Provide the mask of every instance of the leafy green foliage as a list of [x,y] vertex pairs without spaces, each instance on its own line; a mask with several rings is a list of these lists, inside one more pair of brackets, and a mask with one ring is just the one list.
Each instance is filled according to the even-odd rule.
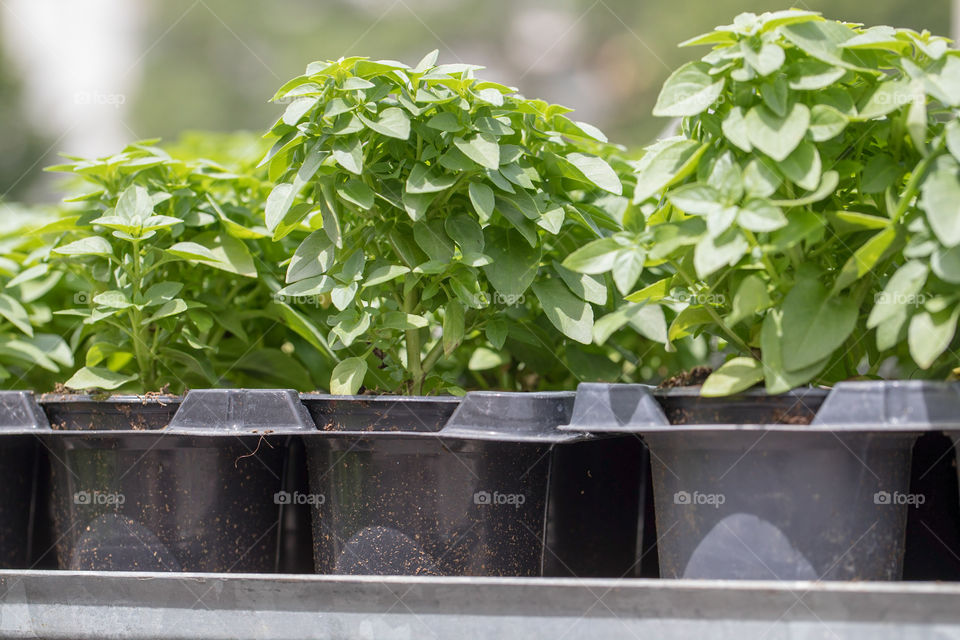
[[74,389],[154,391],[167,387],[176,393],[195,386],[238,385],[313,388],[306,365],[291,355],[293,345],[281,337],[279,342],[271,338],[271,329],[296,311],[275,301],[269,284],[276,281],[270,269],[258,265],[258,257],[273,246],[264,227],[262,206],[270,187],[259,177],[245,170],[241,157],[230,170],[210,160],[197,159],[190,145],[218,147],[193,138],[174,152],[187,159],[177,159],[150,141],[131,145],[118,154],[95,160],[73,158],[71,163],[51,168],[73,175],[96,186],[96,191],[71,198],[72,213],[36,232],[54,243],[42,268],[62,277],[72,299],[53,315],[68,323],[69,342],[82,366],[64,385]]
[[[568,118],[569,109],[518,96],[512,88],[475,78],[477,67],[463,64],[436,65],[436,51],[412,67],[396,62],[353,58],[314,63],[278,91],[274,99],[287,104],[272,132],[277,141],[263,162],[276,183],[266,203],[266,226],[274,241],[296,238],[281,295],[321,295],[334,307],[323,314],[330,329],[326,339],[340,358],[330,385],[336,393],[357,393],[362,387],[420,393],[442,390],[459,391],[464,367],[485,385],[481,372],[493,371],[497,386],[517,386],[516,374],[523,369],[545,376],[559,364],[565,369],[582,354],[597,355],[592,345],[595,306],[608,304],[606,282],[571,272],[558,263],[581,244],[618,225],[627,203],[618,174],[602,156],[611,148],[596,128]],[[637,260],[624,263],[617,280],[624,290],[636,282]]]
[[[700,333],[714,336],[737,356],[710,378],[703,392],[714,395],[736,392],[762,379],[773,394],[810,382],[831,383],[862,374],[875,375],[891,357],[901,364],[901,375],[944,377],[957,365],[955,333],[960,304],[960,146],[960,52],[947,48],[947,40],[905,29],[866,28],[825,20],[815,12],[793,10],[737,16],[734,23],[684,43],[713,46],[701,60],[681,67],[665,83],[654,114],[683,117],[679,136],[651,145],[637,164],[633,202],[646,218],[647,228],[624,227],[570,255],[565,266],[585,274],[620,273],[625,284],[637,272],[655,271],[660,278],[626,297],[631,302],[659,305],[676,314],[668,330],[670,339]],[[616,259],[624,251],[634,252],[637,265]]]
[[0,221],[0,355],[0,386],[12,389],[51,389],[63,371],[74,367],[73,354],[67,342],[50,327],[53,311],[62,301],[58,298],[60,274],[51,272],[43,260],[50,247],[32,232],[40,225],[54,222],[58,217],[56,212],[20,208],[12,205],[2,205],[3,212]]

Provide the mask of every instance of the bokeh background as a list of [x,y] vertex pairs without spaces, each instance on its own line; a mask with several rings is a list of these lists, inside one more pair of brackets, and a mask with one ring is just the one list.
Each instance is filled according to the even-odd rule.
[[[659,88],[671,69],[706,52],[702,48],[678,49],[675,43],[729,22],[739,12],[783,9],[791,5],[783,0],[457,0],[0,0],[0,202],[54,203],[59,197],[54,179],[40,169],[55,162],[58,151],[87,156],[112,153],[129,141],[154,137],[173,138],[186,130],[266,130],[283,109],[266,102],[276,89],[311,61],[353,55],[395,59],[411,64],[436,47],[443,62],[468,62],[488,67],[481,76],[518,87],[527,97],[538,97],[574,108],[578,118],[599,125],[613,141],[638,146],[654,140],[667,123],[649,115]],[[867,24],[888,24],[951,35],[951,0],[808,0],[791,6],[821,11],[828,17]]]

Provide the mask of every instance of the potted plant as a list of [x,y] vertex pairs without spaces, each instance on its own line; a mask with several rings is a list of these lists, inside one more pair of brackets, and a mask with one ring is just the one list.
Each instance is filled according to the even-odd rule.
[[[4,389],[51,388],[62,371],[73,367],[73,354],[66,342],[48,328],[52,307],[58,304],[56,286],[60,276],[48,272],[41,261],[47,248],[42,240],[31,233],[37,225],[57,218],[56,212],[4,204],[3,216],[0,220],[0,280],[0,380]],[[38,480],[42,452],[35,435],[47,426],[46,418],[36,405],[31,392],[21,391],[1,391],[0,396],[0,516],[4,524],[0,529],[0,566],[10,569],[23,569],[31,566],[33,559],[31,533],[36,527]]]
[[[175,158],[150,141],[129,146],[119,154],[95,160],[79,159],[55,168],[97,185],[96,191],[69,199],[77,209],[36,232],[53,243],[48,257],[30,277],[40,279],[47,270],[60,275],[71,305],[53,314],[67,325],[72,351],[82,366],[63,384],[67,393],[47,394],[40,399],[55,432],[49,435],[56,539],[60,567],[71,569],[269,571],[275,567],[277,506],[272,497],[281,490],[284,447],[257,445],[269,423],[253,420],[259,432],[251,433],[244,420],[227,420],[223,416],[243,405],[243,396],[225,405],[200,395],[191,404],[206,402],[207,432],[199,432],[194,419],[183,434],[168,426],[178,415],[186,388],[231,385],[311,388],[310,373],[285,343],[287,333],[270,328],[296,312],[273,301],[270,288],[257,265],[255,243],[267,235],[262,225],[263,180],[254,173],[228,169],[209,160]],[[281,411],[276,418],[278,426],[289,422]],[[96,395],[75,395],[73,391],[92,391]]]
[[[572,269],[592,273],[608,271],[615,239],[626,239],[658,279],[626,297],[634,303],[663,306],[671,316],[669,339],[695,333],[708,334],[729,358],[695,390],[662,394],[672,426],[650,429],[644,436],[656,455],[655,478],[659,526],[679,525],[661,547],[661,560],[667,576],[897,578],[901,570],[906,504],[874,502],[874,495],[907,495],[912,431],[934,428],[926,418],[930,405],[914,383],[845,383],[834,390],[880,400],[888,415],[861,419],[836,414],[837,400],[824,402],[825,392],[800,387],[887,375],[944,379],[957,364],[951,353],[960,306],[955,290],[958,235],[953,194],[958,184],[958,124],[954,110],[960,103],[960,60],[944,39],[904,29],[862,27],[826,20],[813,11],[789,11],[739,15],[734,22],[683,44],[713,46],[701,60],[683,65],[667,79],[653,113],[680,119],[680,134],[652,145],[637,164],[634,203],[646,221],[585,246],[564,262]],[[674,504],[674,498],[697,492],[728,497],[725,505]],[[692,427],[696,423],[781,423],[775,427]],[[816,517],[821,533],[804,534],[801,520]],[[729,521],[738,509],[752,518]],[[848,551],[863,533],[869,540]],[[728,554],[747,559],[737,567]],[[866,530],[880,520],[890,527]],[[721,561],[700,563],[714,553]]]
[[296,249],[287,257],[285,284],[276,294],[296,303],[320,301],[304,315],[331,328],[326,339],[339,361],[330,378],[330,395],[303,398],[322,432],[308,441],[314,494],[326,497],[316,504],[314,526],[317,565],[320,572],[539,575],[543,569],[543,543],[550,449],[554,443],[571,439],[554,430],[568,416],[572,394],[468,393],[465,400],[423,397],[432,393],[462,394],[468,386],[514,390],[544,387],[569,378],[564,359],[607,357],[593,342],[594,306],[605,307],[609,292],[603,279],[575,273],[559,264],[563,256],[603,228],[614,228],[625,205],[618,175],[600,155],[606,139],[592,126],[569,119],[567,109],[517,95],[512,88],[475,78],[475,65],[437,65],[435,51],[414,66],[355,57],[309,64],[304,74],[284,84],[274,98],[287,106],[272,130],[276,143],[263,162],[277,182],[266,203],[266,227],[277,242],[296,237]]

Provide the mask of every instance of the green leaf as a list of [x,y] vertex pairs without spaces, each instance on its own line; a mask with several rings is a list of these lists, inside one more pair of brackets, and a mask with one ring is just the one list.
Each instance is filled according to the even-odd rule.
[[615,256],[611,270],[611,274],[617,288],[622,295],[626,295],[633,288],[643,269],[646,256],[643,249],[638,246],[630,248],[621,249]]
[[737,215],[737,222],[740,227],[754,232],[765,233],[774,231],[787,225],[788,221],[780,208],[774,205],[768,200],[757,198],[752,198],[744,203]]
[[750,109],[745,117],[749,139],[752,145],[773,159],[781,162],[787,158],[800,144],[810,124],[810,111],[804,104],[796,103],[791,109],[787,115],[783,117],[778,116],[765,106],[758,105]]
[[902,79],[879,82],[876,89],[867,96],[858,107],[858,120],[869,120],[882,117],[907,105],[912,102],[912,95],[909,80]]
[[772,162],[763,158],[755,158],[749,162],[743,172],[743,181],[745,190],[748,196],[753,196],[761,198],[766,198],[774,194],[783,182],[772,166]]
[[485,335],[487,339],[494,348],[499,350],[503,348],[507,336],[508,330],[506,321],[501,316],[495,316],[488,321],[485,330]]
[[452,186],[457,180],[456,176],[443,173],[422,163],[417,163],[410,172],[406,184],[406,189],[408,193],[420,194],[423,193],[433,193],[446,190]]
[[618,254],[625,247],[612,237],[608,237],[592,241],[573,252],[562,262],[563,266],[573,271],[590,274],[600,274],[612,270]]
[[822,166],[820,156],[815,145],[807,141],[802,141],[792,153],[780,163],[780,168],[783,174],[795,184],[808,191],[816,189],[821,182],[821,176]]
[[189,307],[185,301],[181,299],[174,299],[165,303],[155,312],[149,317],[142,321],[142,325],[146,326],[162,319],[179,315],[187,311]]
[[602,277],[594,275],[578,273],[564,267],[554,260],[553,266],[563,281],[574,294],[585,301],[604,306],[608,297],[607,287]]
[[442,337],[444,354],[448,356],[456,350],[463,341],[465,329],[465,319],[463,306],[457,300],[449,300],[444,307],[444,315],[442,329]]
[[772,200],[773,205],[785,207],[798,207],[819,202],[833,195],[839,183],[839,174],[834,170],[823,172],[820,182],[815,191],[805,196],[793,199],[783,200]]
[[389,311],[381,314],[379,324],[385,328],[400,330],[404,331],[424,328],[428,326],[428,322],[424,316],[396,311]]
[[335,250],[333,245],[323,231],[317,231],[310,234],[298,247],[288,266],[286,277],[286,283],[292,283],[316,276],[326,274],[334,264]]
[[116,389],[137,379],[137,377],[132,375],[124,375],[105,368],[97,367],[84,367],[75,373],[63,386],[76,390],[96,389],[111,390]]
[[541,246],[531,247],[519,232],[490,225],[484,230],[485,250],[491,259],[491,263],[482,267],[484,273],[495,289],[509,300],[515,300],[524,293],[537,276],[541,255]]
[[618,195],[622,195],[622,185],[616,173],[605,160],[599,157],[578,153],[569,153],[566,158],[582,175],[585,180],[604,190]]
[[456,115],[450,112],[439,112],[434,115],[426,122],[426,126],[435,129],[446,132],[455,133],[462,131],[464,127],[459,122]]
[[891,227],[879,232],[873,236],[865,243],[859,247],[847,261],[838,276],[834,286],[834,295],[862,277],[873,269],[889,248],[897,236],[897,230]]
[[950,157],[948,161],[937,162],[936,169],[924,180],[920,205],[925,210],[930,226],[942,244],[947,247],[957,246],[960,242],[960,180],[957,162]]
[[389,107],[380,113],[378,119],[374,120],[368,118],[359,113],[357,115],[360,120],[369,128],[383,135],[402,140],[408,140],[410,132],[410,122],[409,117],[403,109],[395,107]]
[[658,302],[663,299],[669,294],[671,284],[673,280],[673,276],[669,276],[625,297],[626,300],[632,302]]
[[543,309],[544,313],[556,329],[568,337],[583,344],[589,344],[592,340],[592,332],[594,321],[593,310],[589,304],[573,295],[558,278],[533,282],[532,288]]
[[373,270],[363,281],[360,287],[365,288],[384,283],[410,272],[410,268],[400,265],[386,265]]
[[332,154],[335,161],[344,169],[356,175],[361,175],[363,171],[363,157],[361,141],[357,138],[343,137],[339,137],[333,145]]
[[330,392],[334,395],[356,395],[359,391],[363,383],[367,370],[367,365],[364,359],[357,357],[351,357],[343,360],[337,364],[332,373],[330,383]]
[[706,143],[702,144],[695,140],[683,139],[676,139],[656,145],[650,149],[637,165],[636,185],[633,203],[642,202],[663,189],[684,179],[694,171],[700,158],[710,145]]
[[783,64],[785,60],[785,55],[783,50],[779,45],[772,43],[763,43],[759,50],[755,50],[749,45],[748,40],[740,40],[741,50],[747,63],[761,76],[767,76],[780,68]]
[[749,249],[749,244],[739,231],[732,229],[716,237],[706,234],[697,244],[694,251],[694,267],[699,278],[705,278],[724,266],[735,266]]
[[839,80],[847,73],[846,69],[811,59],[803,59],[790,66],[787,71],[789,78],[789,88],[795,90],[816,91],[829,87]]
[[960,284],[960,245],[950,248],[940,248],[931,255],[930,265],[934,273],[941,279],[952,284]]
[[375,194],[363,181],[356,179],[351,179],[338,189],[338,194],[345,200],[359,207],[364,210],[368,210],[372,208],[374,204]]
[[829,64],[855,70],[861,69],[847,60],[840,45],[849,40],[856,34],[852,29],[838,22],[830,21],[815,21],[784,26],[780,31],[784,37],[794,45],[814,58]]
[[493,190],[488,186],[482,183],[470,182],[468,188],[469,196],[474,209],[482,223],[490,219],[494,210],[495,199]]
[[882,193],[898,179],[902,171],[898,163],[889,154],[881,153],[869,158],[864,166],[862,173],[861,188],[865,194]]
[[709,376],[704,382],[701,389],[700,395],[706,397],[720,397],[732,395],[750,388],[764,380],[764,374],[763,367],[759,361],[748,357],[736,357],[726,362]]
[[763,368],[767,393],[772,395],[783,393],[808,382],[820,373],[826,366],[829,360],[829,356],[807,367],[793,371],[786,371],[781,351],[781,344],[783,340],[782,315],[779,310],[774,309],[769,311],[765,317],[761,330],[761,347]]
[[469,371],[483,371],[493,369],[507,364],[511,361],[506,354],[495,352],[484,347],[478,347],[471,355],[468,365]]
[[628,304],[622,306],[617,310],[598,319],[594,324],[593,333],[594,342],[598,345],[604,345],[613,334],[628,324],[644,337],[655,342],[662,344],[667,343],[667,326],[662,307],[652,304]]
[[732,310],[726,321],[731,327],[744,320],[751,318],[757,313],[766,309],[771,305],[772,301],[768,292],[766,283],[757,275],[750,275],[742,280],[734,296],[732,304]]
[[102,237],[98,236],[93,236],[84,238],[53,249],[53,253],[69,256],[77,256],[92,255],[105,257],[113,255],[113,251],[108,241]]
[[832,297],[824,286],[814,277],[800,277],[783,302],[781,350],[785,371],[798,371],[811,366],[828,357],[839,348],[854,330],[859,310],[855,299]]
[[500,148],[495,138],[486,134],[477,134],[467,139],[456,137],[454,139],[454,146],[472,160],[485,167],[494,170],[498,168],[500,163]]
[[693,334],[692,329],[705,324],[711,324],[714,322],[713,317],[705,307],[701,306],[687,306],[678,314],[670,325],[668,332],[668,340],[672,342]]
[[30,320],[29,315],[25,308],[14,298],[6,294],[0,294],[0,315],[7,320],[26,335],[33,337],[34,333]]
[[817,104],[811,110],[811,117],[809,130],[814,141],[820,142],[830,140],[834,138],[844,131],[847,125],[848,119],[845,115],[835,108],[831,106],[822,104]]
[[721,94],[725,85],[725,78],[716,79],[709,74],[710,65],[702,62],[690,62],[675,70],[666,81],[659,95],[653,111],[653,116],[673,117],[693,116],[707,110]]
[[666,195],[672,205],[688,214],[697,215],[709,215],[724,208],[724,198],[716,189],[711,186],[700,183],[690,183],[671,190]]
[[751,144],[748,129],[748,125],[745,119],[744,113],[740,106],[736,106],[731,109],[722,122],[721,127],[724,136],[735,146],[748,153],[752,151],[753,145]]
[[929,369],[944,352],[948,349],[955,334],[960,313],[960,306],[954,305],[952,308],[948,307],[937,312],[921,311],[912,317],[908,331],[908,343],[911,356],[920,368]]
[[920,294],[929,274],[929,267],[922,262],[914,260],[906,263],[897,270],[887,283],[882,292],[875,297],[874,304],[867,321],[867,329],[873,329],[894,316],[901,310],[917,304],[921,299]]

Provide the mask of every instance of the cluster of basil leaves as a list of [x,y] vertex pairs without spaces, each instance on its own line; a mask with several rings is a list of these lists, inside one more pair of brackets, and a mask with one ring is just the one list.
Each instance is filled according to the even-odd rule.
[[235,172],[212,161],[175,157],[149,140],[126,147],[121,153],[94,160],[78,158],[50,170],[65,172],[97,190],[70,198],[62,216],[30,234],[46,241],[44,255],[9,283],[21,287],[57,277],[62,294],[54,325],[82,366],[64,383],[67,388],[181,392],[187,388],[232,385],[308,387],[312,368],[292,350],[285,328],[291,325],[310,337],[296,321],[298,313],[274,300],[270,271],[257,265],[274,247],[262,222],[262,206],[270,187],[251,172]]
[[[265,206],[265,223],[275,242],[296,238],[297,247],[285,265],[285,287],[277,292],[313,318],[321,318],[330,327],[327,342],[338,358],[329,386],[334,393],[354,394],[362,388],[420,393],[461,390],[463,370],[494,373],[493,385],[515,389],[523,375],[543,376],[553,363],[561,364],[567,381],[570,368],[607,367],[611,364],[609,351],[594,344],[598,328],[603,345],[611,332],[595,320],[594,307],[604,309],[612,300],[605,278],[568,270],[560,262],[584,244],[620,228],[629,203],[617,173],[603,157],[613,149],[598,129],[567,117],[568,109],[517,95],[514,89],[474,77],[478,67],[464,64],[437,65],[435,51],[413,67],[397,62],[350,58],[310,64],[304,74],[286,83],[273,98],[287,106],[272,131],[276,143],[263,162],[276,184]],[[637,279],[619,275],[613,279],[627,293]],[[472,383],[487,386],[479,375]]]
[[758,15],[745,12],[728,25],[682,44],[714,46],[701,60],[682,66],[666,80],[653,114],[681,118],[679,135],[651,145],[636,165],[634,201],[644,218],[576,251],[563,264],[580,273],[633,277],[634,264],[644,265],[643,287],[626,298],[638,306],[663,305],[671,316],[670,341],[695,333],[711,334],[735,354],[704,385],[703,394],[724,396],[763,382],[771,394],[811,382],[830,383],[860,375],[876,376],[885,362],[899,362],[899,376],[946,377],[957,364],[955,332],[960,314],[960,193],[960,52],[948,48],[946,39],[906,29],[860,26],[827,20],[811,11],[790,10]]

